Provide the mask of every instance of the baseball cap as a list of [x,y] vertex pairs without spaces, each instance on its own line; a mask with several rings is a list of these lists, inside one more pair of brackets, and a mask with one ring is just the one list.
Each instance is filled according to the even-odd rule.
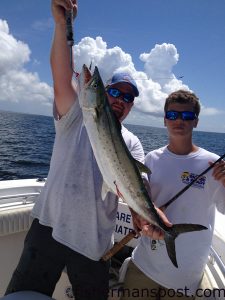
[[118,73],[115,73],[107,82],[107,86],[109,86],[113,85],[117,83],[121,83],[123,82],[128,84],[133,88],[134,94],[136,97],[139,96],[139,93],[136,82],[130,74],[126,72],[122,72]]

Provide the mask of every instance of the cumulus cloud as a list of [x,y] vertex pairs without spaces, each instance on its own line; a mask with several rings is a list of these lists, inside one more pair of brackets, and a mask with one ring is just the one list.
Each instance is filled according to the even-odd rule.
[[[95,66],[97,64],[104,83],[114,73],[120,71],[125,71],[130,72],[136,81],[140,92],[140,96],[136,99],[134,110],[128,119],[133,121],[137,118],[144,121],[148,117],[162,117],[164,102],[167,95],[176,90],[181,89],[190,90],[188,86],[183,82],[182,78],[177,78],[173,72],[173,68],[179,61],[179,55],[175,45],[167,43],[157,44],[147,52],[141,53],[139,58],[143,63],[143,71],[137,70],[135,67],[130,54],[125,52],[118,46],[111,48],[108,47],[106,42],[100,36],[95,38],[87,37],[83,38],[78,44],[74,46],[74,55],[76,71],[80,72],[83,64]],[[53,97],[52,87],[41,81],[37,73],[31,73],[25,67],[26,63],[30,60],[31,51],[28,45],[21,41],[17,40],[10,34],[8,25],[6,21],[0,19],[0,109],[8,109],[10,110],[44,114],[51,114],[51,105]],[[39,30],[46,27],[51,26],[51,21],[47,20],[46,22],[36,22],[33,26]],[[208,115],[218,114],[219,112],[212,108],[202,107],[203,114]],[[33,58],[34,65],[41,63]]]
[[168,44],[164,43],[160,45],[156,44],[154,48],[148,53],[143,53],[140,55],[140,59],[145,63],[144,67],[146,74],[154,80],[158,81],[163,83],[175,78],[174,74],[172,72],[173,67],[177,64],[179,57],[176,47],[172,44]]
[[97,37],[95,39],[88,37],[84,37],[78,44],[74,46],[74,55],[75,65],[78,72],[80,72],[84,63],[87,65],[98,66],[103,80],[106,81],[114,72],[127,70],[132,73],[136,72],[130,54],[125,53],[122,49],[117,46],[113,48],[107,48],[107,42],[103,41],[102,37]]
[[21,42],[16,40],[13,36],[9,34],[9,30],[8,25],[6,21],[0,20],[0,74],[4,74],[6,72],[10,69],[18,69],[22,67],[24,63],[26,63],[29,59],[30,51],[28,46]]
[[[151,123],[155,122],[154,117],[162,116],[165,99],[172,92],[181,89],[192,91],[183,81],[181,76],[177,78],[173,72],[173,68],[179,61],[179,55],[175,46],[175,45],[168,43],[156,44],[154,48],[149,50],[149,52],[141,53],[139,57],[143,64],[143,70],[145,71],[136,70],[130,54],[124,52],[120,47],[108,48],[107,43],[100,37],[93,38],[85,37],[78,44],[74,46],[74,54],[76,70],[80,72],[84,63],[87,65],[98,66],[104,83],[113,73],[121,71],[126,71],[130,72],[136,81],[140,92],[139,96],[135,101],[134,112],[128,116],[128,120],[135,122],[138,118],[144,125],[146,118],[152,116]],[[202,115],[214,115],[222,113],[213,108],[207,108],[202,105]]]
[[46,114],[46,111],[49,115],[51,111],[51,104],[53,96],[52,89],[50,86],[45,83],[40,81],[38,74],[29,72],[25,69],[25,65],[30,59],[31,52],[28,46],[24,43],[15,39],[10,33],[8,25],[5,20],[0,20],[0,91],[1,89],[0,98],[0,109],[4,109],[23,112]]
[[74,53],[76,65],[78,72],[81,70],[83,63],[97,65],[102,75],[103,81],[105,81],[114,73],[120,71],[126,71],[130,72],[136,81],[140,92],[140,95],[135,102],[135,109],[142,113],[147,113],[153,115],[153,116],[162,115],[164,101],[168,94],[181,88],[189,90],[187,85],[183,84],[182,80],[176,78],[176,77],[173,73],[173,67],[177,64],[179,57],[176,47],[172,44],[163,43],[162,45],[157,45],[148,53],[143,53],[140,55],[140,59],[144,64],[144,71],[139,71],[135,69],[131,56],[118,47],[110,48],[107,47],[107,43],[103,41],[101,37],[96,37],[96,39],[85,37],[74,48]]

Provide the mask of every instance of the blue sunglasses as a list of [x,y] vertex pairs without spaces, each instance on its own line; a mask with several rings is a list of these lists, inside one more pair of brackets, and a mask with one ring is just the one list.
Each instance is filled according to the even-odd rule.
[[180,112],[176,111],[167,111],[165,114],[165,118],[169,120],[175,120],[179,118],[179,116],[182,120],[186,121],[193,120],[197,119],[197,116],[195,112],[189,111],[184,111]]
[[107,93],[111,96],[115,98],[118,98],[122,96],[122,100],[127,103],[132,103],[134,100],[134,96],[131,94],[127,93],[123,93],[119,90],[115,88],[108,88],[107,91]]

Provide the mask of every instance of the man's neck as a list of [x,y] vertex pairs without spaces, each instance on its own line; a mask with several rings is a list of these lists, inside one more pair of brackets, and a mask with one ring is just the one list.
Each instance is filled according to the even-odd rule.
[[198,150],[198,147],[191,142],[193,141],[183,141],[185,140],[178,141],[174,141],[171,139],[167,147],[169,151],[175,154],[180,155],[187,155]]

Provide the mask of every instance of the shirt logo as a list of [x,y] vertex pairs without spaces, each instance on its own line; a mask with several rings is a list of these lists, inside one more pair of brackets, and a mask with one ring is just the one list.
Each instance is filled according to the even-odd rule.
[[[188,185],[189,184],[199,175],[196,175],[196,174],[189,172],[186,171],[182,173],[181,178],[181,179],[183,183]],[[204,176],[200,177],[196,182],[194,182],[192,186],[194,187],[203,189],[205,185],[206,181],[206,177]]]

